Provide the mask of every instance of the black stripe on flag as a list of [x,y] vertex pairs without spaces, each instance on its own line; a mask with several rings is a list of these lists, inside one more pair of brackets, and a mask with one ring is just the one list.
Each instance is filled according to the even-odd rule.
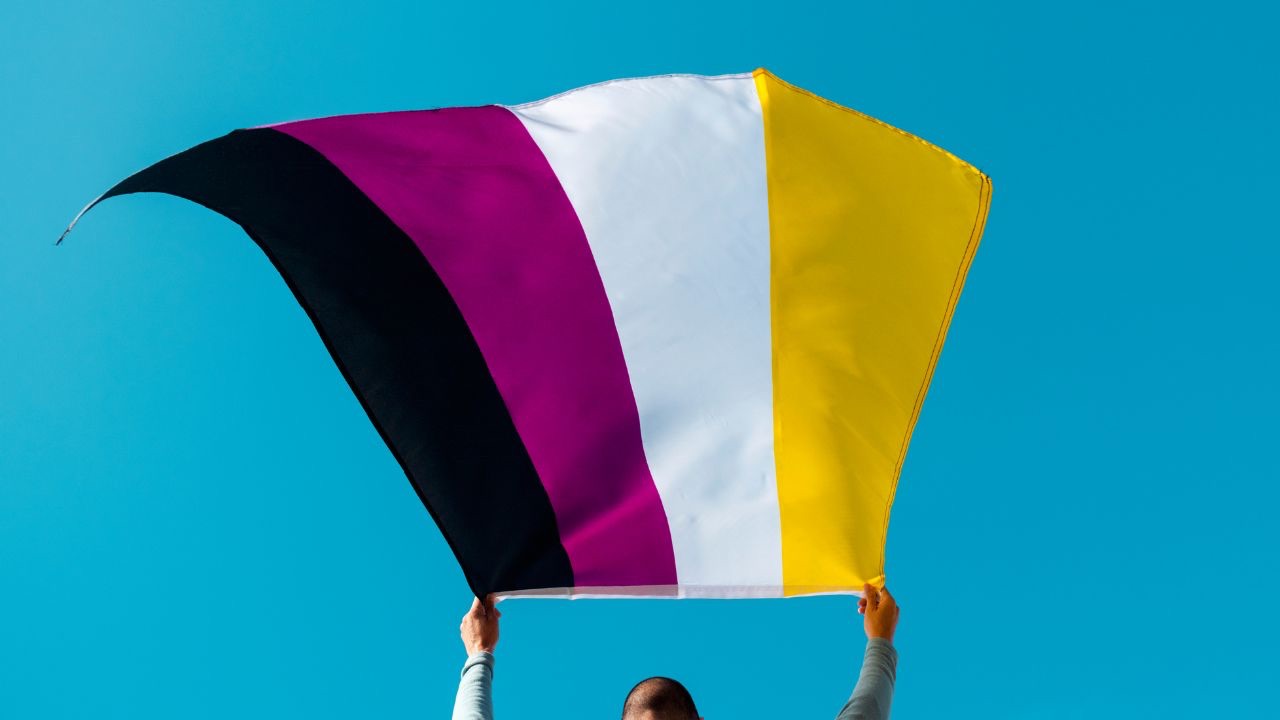
[[559,536],[553,508],[472,335],[450,294],[412,240],[324,156],[299,140],[269,128],[237,131],[170,157],[122,181],[99,199],[137,192],[162,192],[192,200],[239,223],[264,251],[306,311],[342,373],[453,549],[473,592],[480,596],[493,591],[573,586],[572,568]]

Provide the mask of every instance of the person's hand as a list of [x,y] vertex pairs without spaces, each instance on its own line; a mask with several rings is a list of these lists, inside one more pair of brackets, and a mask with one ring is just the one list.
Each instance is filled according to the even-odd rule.
[[494,599],[491,594],[482,603],[478,598],[474,600],[470,609],[462,619],[460,626],[461,638],[468,656],[481,652],[493,652],[499,639],[499,620],[501,613],[497,609]]
[[878,590],[870,584],[864,584],[864,596],[859,602],[859,613],[865,615],[864,628],[868,638],[881,638],[892,642],[899,615],[899,608],[895,600],[886,588]]

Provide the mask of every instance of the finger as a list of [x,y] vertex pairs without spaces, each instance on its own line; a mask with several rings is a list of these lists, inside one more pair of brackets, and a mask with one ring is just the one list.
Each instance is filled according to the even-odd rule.
[[880,590],[880,600],[881,604],[886,604],[892,606],[896,606],[896,600],[889,591],[886,587]]
[[864,593],[869,609],[874,610],[878,609],[880,600],[877,589],[867,582],[864,586]]

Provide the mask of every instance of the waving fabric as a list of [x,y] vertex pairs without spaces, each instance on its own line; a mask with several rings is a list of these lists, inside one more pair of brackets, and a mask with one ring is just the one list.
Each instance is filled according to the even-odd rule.
[[974,167],[925,141],[785,83],[764,70],[714,77],[679,75],[610,81],[528,104],[336,116],[237,131],[168,158],[126,179],[101,197],[159,191],[190,199],[234,220],[261,246],[305,308],[338,366],[452,547],[474,592],[509,595],[757,597],[859,591],[863,582],[882,583],[889,510],[907,446],[985,219],[991,182]]

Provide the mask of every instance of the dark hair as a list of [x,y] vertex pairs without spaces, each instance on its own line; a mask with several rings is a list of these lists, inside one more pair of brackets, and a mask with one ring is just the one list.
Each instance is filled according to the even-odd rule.
[[625,701],[622,716],[623,720],[634,718],[647,711],[658,720],[696,720],[699,716],[693,700],[687,689],[676,680],[665,677],[652,677],[642,681],[632,688]]

